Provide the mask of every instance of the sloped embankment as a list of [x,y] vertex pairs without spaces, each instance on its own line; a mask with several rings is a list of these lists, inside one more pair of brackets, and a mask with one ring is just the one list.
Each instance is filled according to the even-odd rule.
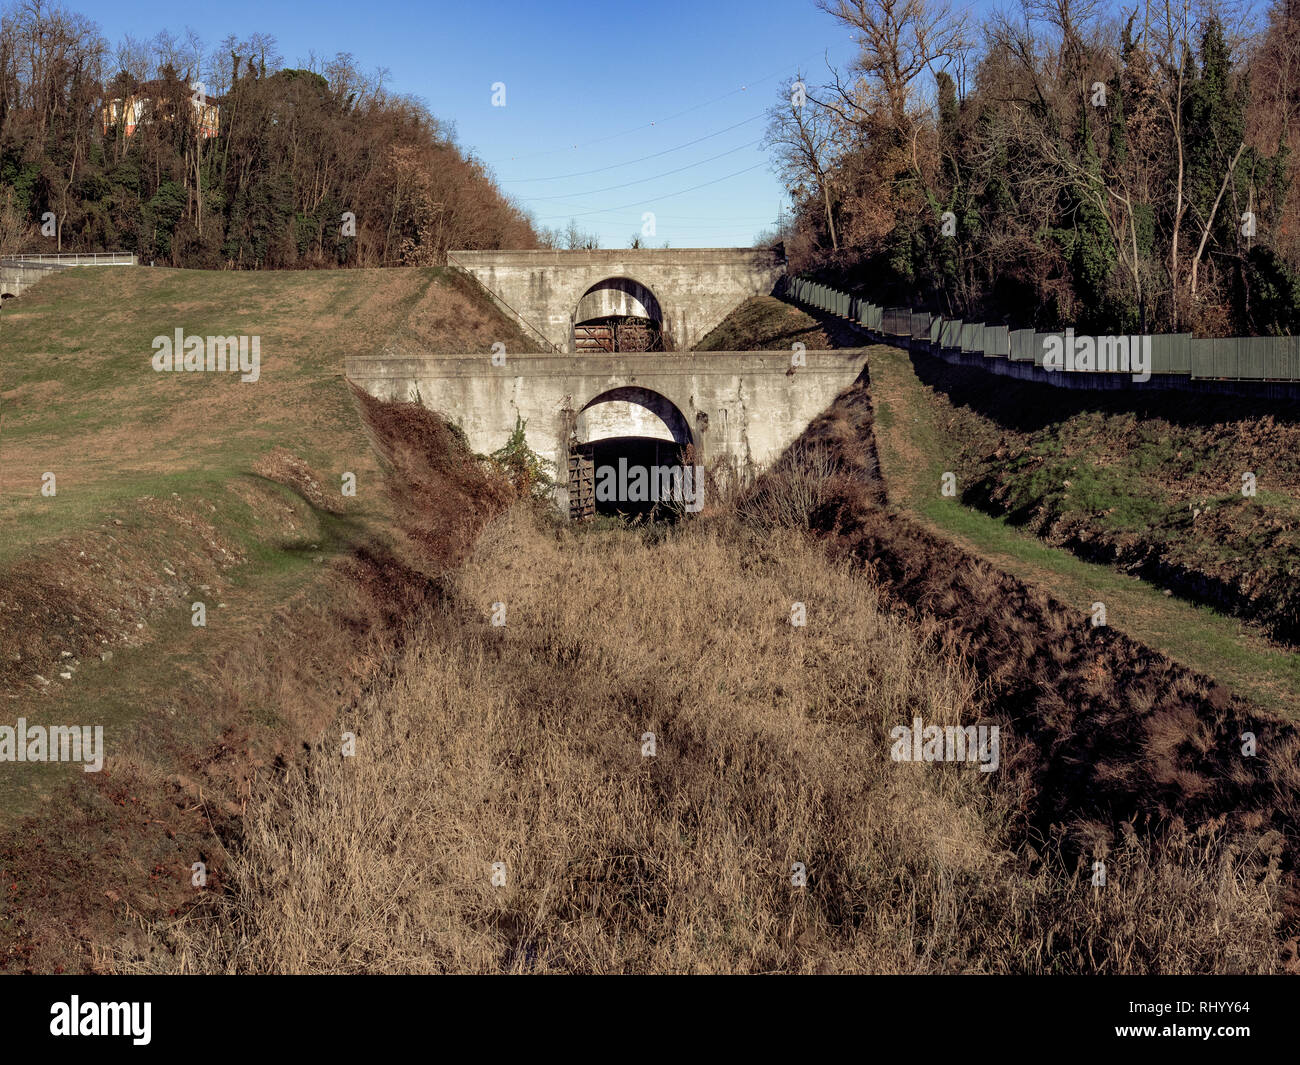
[[[977,676],[929,630],[882,608],[878,591],[799,527],[748,527],[725,509],[670,528],[557,523],[520,504],[487,528],[383,683],[342,717],[357,746],[346,758],[329,735],[284,775],[263,779],[249,804],[245,836],[230,865],[229,891],[155,930],[164,949],[131,965],[152,972],[620,972],[1274,972],[1273,934],[1274,878],[1185,841],[1158,853],[1131,839],[1110,859],[1117,890],[1096,891],[1069,866],[1017,844],[1017,787],[989,787],[990,776],[969,765],[900,764],[890,758],[890,729],[913,715],[952,725],[983,708]],[[769,493],[763,514],[798,518]],[[870,461],[854,455],[854,484],[871,475]],[[806,606],[806,625],[791,625],[792,600]],[[812,505],[830,497],[813,485]]]
[[[3,316],[5,411],[0,519],[0,723],[102,725],[106,758],[101,773],[53,762],[0,764],[0,971],[101,971],[140,938],[141,923],[179,912],[199,894],[191,870],[203,862],[207,891],[222,891],[226,862],[257,779],[281,772],[390,666],[414,618],[439,603],[441,576],[468,548],[485,519],[511,492],[454,449],[449,431],[400,408],[377,413],[369,399],[351,394],[336,372],[339,354],[366,353],[399,332],[449,350],[471,350],[514,332],[478,292],[443,270],[416,270],[246,275],[141,269],[69,271],[6,305]],[[188,332],[260,334],[263,359],[258,383],[152,372],[149,338],[181,322]],[[38,492],[45,470],[57,472],[57,496]],[[340,472],[356,476],[356,497],[341,495]],[[195,602],[205,605],[205,625],[193,625]]]
[[[850,558],[865,569],[898,610],[936,629],[967,658],[984,681],[988,702],[1008,723],[1011,734],[1028,740],[1015,771],[1026,839],[1059,839],[1071,854],[1099,858],[1129,831],[1158,837],[1176,826],[1203,833],[1224,830],[1242,855],[1276,858],[1292,879],[1286,917],[1291,936],[1300,917],[1294,885],[1300,863],[1300,737],[1293,725],[1263,713],[1218,685],[1111,628],[1093,628],[1088,618],[878,505],[880,485],[840,479],[812,517],[835,557]],[[799,445],[825,448],[861,465],[857,452],[874,447],[871,408],[864,379],[810,426]],[[1243,753],[1249,732],[1255,739],[1257,754]]]
[[1210,395],[1082,393],[998,377],[917,354],[910,357],[946,447],[945,467],[957,472],[964,502],[1023,527],[1045,542],[1160,585],[1181,596],[1258,624],[1276,641],[1300,643],[1300,425],[1291,402]]

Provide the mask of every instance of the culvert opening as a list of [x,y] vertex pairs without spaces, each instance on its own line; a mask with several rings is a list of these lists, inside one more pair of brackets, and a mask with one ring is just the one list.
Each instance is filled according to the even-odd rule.
[[649,288],[633,279],[624,277],[610,277],[597,282],[584,293],[575,310],[573,332],[573,350],[578,354],[593,354],[623,352],[658,352],[666,349],[663,311],[657,298]]
[[570,442],[569,459],[570,517],[587,518],[598,514],[643,520],[674,521],[703,507],[703,482],[691,429],[678,408],[663,396],[643,388],[628,387],[611,390],[588,403],[578,415]]
[[595,514],[633,519],[674,522],[699,509],[703,497],[690,458],[691,447],[683,448],[675,442],[643,437],[617,437],[576,445],[572,452],[586,472],[589,481],[588,500],[578,517],[587,517]]

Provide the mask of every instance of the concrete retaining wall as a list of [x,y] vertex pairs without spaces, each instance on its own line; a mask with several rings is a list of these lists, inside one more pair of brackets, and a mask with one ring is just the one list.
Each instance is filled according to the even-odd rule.
[[[752,469],[769,465],[863,370],[866,358],[861,350],[807,351],[806,364],[792,374],[789,352],[695,352],[594,356],[544,355],[508,356],[504,367],[493,366],[489,356],[415,357],[398,354],[346,359],[345,375],[365,391],[382,400],[419,402],[462,426],[474,452],[489,453],[506,444],[519,416],[525,420],[528,446],[564,472],[570,443],[608,436],[640,436],[648,421],[662,428],[647,435],[694,445],[698,463],[719,459]],[[623,425],[616,414],[621,403],[640,410]],[[562,488],[558,501],[567,507],[567,489]]]

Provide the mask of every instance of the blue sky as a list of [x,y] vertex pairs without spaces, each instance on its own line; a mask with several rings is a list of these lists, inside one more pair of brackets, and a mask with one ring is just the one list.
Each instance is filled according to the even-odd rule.
[[[65,6],[96,19],[112,45],[124,34],[146,39],[165,28],[179,35],[192,26],[210,49],[228,34],[272,33],[287,65],[349,51],[364,72],[387,68],[389,90],[420,97],[441,120],[454,123],[460,142],[491,167],[502,187],[547,227],[564,226],[571,216],[606,247],[622,247],[641,229],[644,211],[655,213],[654,244],[678,247],[746,245],[774,220],[785,197],[759,142],[781,83],[801,65],[815,80],[826,55],[842,66],[853,53],[848,34],[809,0],[749,0],[742,2],[581,3],[570,0],[404,3],[387,0],[233,0],[189,6],[170,0],[64,0]],[[491,106],[494,82],[506,84],[505,107]]]

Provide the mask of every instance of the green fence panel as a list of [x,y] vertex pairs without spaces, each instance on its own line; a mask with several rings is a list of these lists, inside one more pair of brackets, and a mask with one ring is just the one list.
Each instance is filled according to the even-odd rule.
[[1266,369],[1271,348],[1271,337],[1245,337],[1238,339],[1237,345],[1238,353],[1238,377],[1244,380],[1263,380],[1266,375]]
[[1192,366],[1193,336],[1189,333],[1167,335],[1171,345],[1169,369],[1168,373],[1191,374]]
[[[865,329],[896,337],[906,337],[924,346],[975,353],[1043,366],[1044,344],[1054,337],[1060,342],[1063,334],[973,323],[900,307],[884,307],[861,296],[837,290],[804,277],[785,280],[783,292],[795,301],[850,320]],[[1097,371],[1137,375],[1145,353],[1150,355],[1145,369],[1151,374],[1186,375],[1196,379],[1300,381],[1300,336],[1266,337],[1200,338],[1188,333],[1127,336],[1128,368],[1109,371],[1107,354],[1119,348],[1102,348],[1101,338],[1093,337]]]
[[[1167,374],[1171,372],[1175,339],[1171,334],[1157,334],[1150,337],[1151,352],[1151,364],[1149,368],[1152,374]],[[1136,342],[1140,344],[1144,338],[1138,336],[1130,337],[1130,344]],[[1132,353],[1130,359],[1132,365]]]
[[1217,376],[1214,354],[1214,342],[1210,339],[1193,337],[1189,342],[1190,350],[1190,373],[1193,378],[1206,379],[1211,379]]
[[1289,380],[1291,376],[1291,349],[1292,337],[1268,337],[1259,339],[1264,349],[1263,378],[1271,380]]
[[1009,328],[1005,326],[985,326],[984,335],[984,350],[986,355],[1000,357],[1009,358],[1010,353]]
[[1215,373],[1216,378],[1234,379],[1239,376],[1239,346],[1236,338],[1215,338],[1213,342],[1213,350]]

